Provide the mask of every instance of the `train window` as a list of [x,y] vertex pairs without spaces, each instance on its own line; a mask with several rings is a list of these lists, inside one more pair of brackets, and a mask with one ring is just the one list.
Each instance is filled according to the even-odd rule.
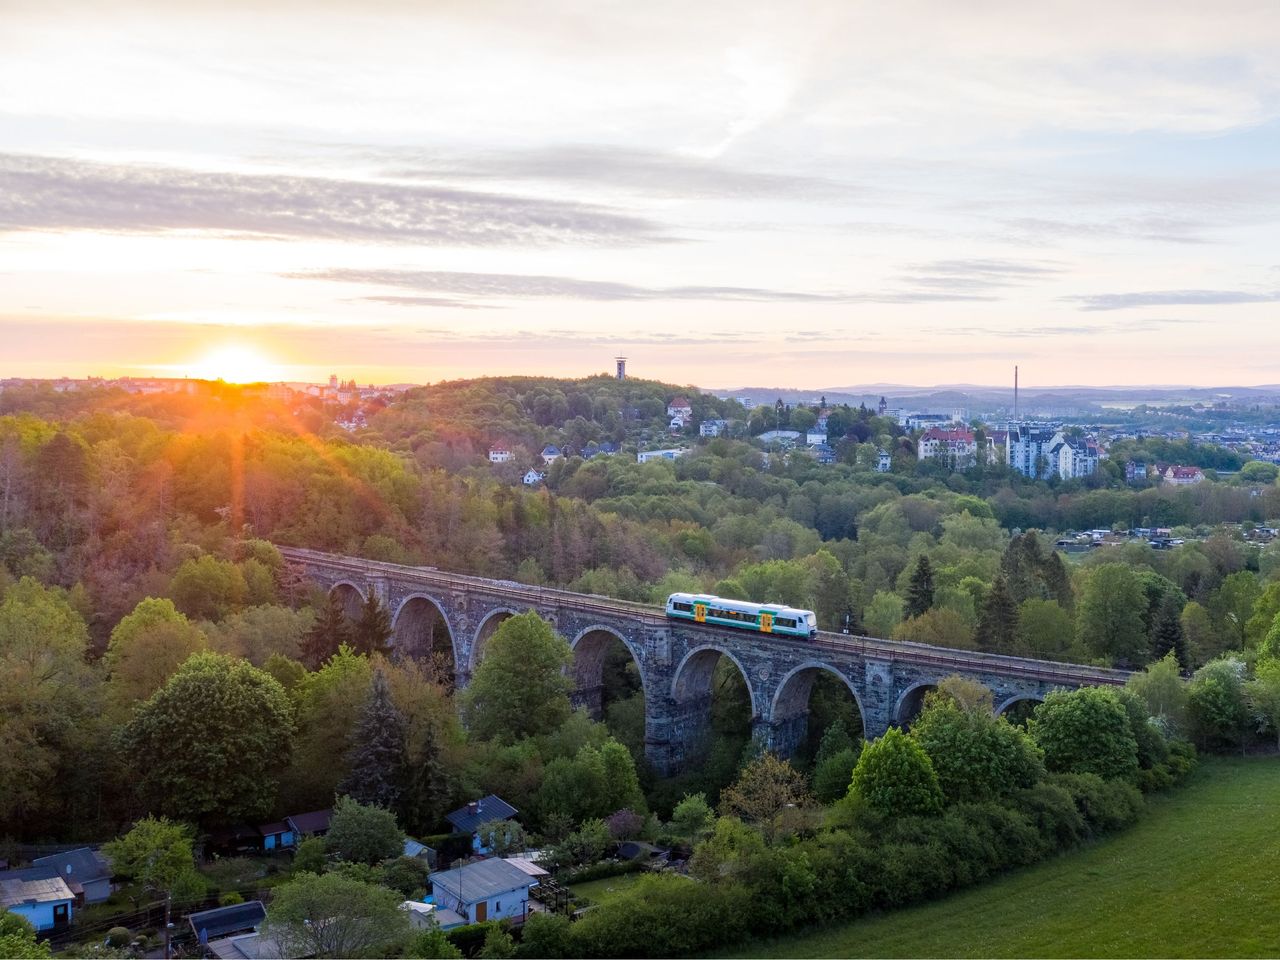
[[790,618],[779,617],[775,619],[775,624],[783,627],[792,628],[796,627],[797,621]]
[[693,608],[691,604],[682,602],[673,602],[671,605],[673,610],[690,613],[693,612]]

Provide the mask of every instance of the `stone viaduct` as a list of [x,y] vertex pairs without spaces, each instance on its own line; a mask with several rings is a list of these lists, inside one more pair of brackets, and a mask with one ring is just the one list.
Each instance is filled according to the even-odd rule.
[[865,735],[874,739],[891,726],[906,724],[918,713],[925,693],[946,676],[957,674],[980,682],[993,692],[997,713],[1022,700],[1041,701],[1051,690],[1124,683],[1127,672],[829,633],[808,641],[669,620],[661,608],[570,592],[290,548],[280,548],[287,561],[343,602],[352,617],[371,590],[390,609],[394,630],[392,645],[399,656],[422,657],[444,654],[451,660],[458,687],[464,686],[483,655],[485,642],[505,618],[533,609],[553,626],[573,647],[577,702],[598,716],[601,707],[602,669],[609,643],[620,641],[637,664],[645,699],[646,755],[657,772],[670,775],[695,756],[709,734],[712,674],[720,657],[727,657],[739,670],[750,694],[753,734],[782,756],[790,756],[806,736],[810,693],[816,678],[825,671],[845,683],[861,713]]

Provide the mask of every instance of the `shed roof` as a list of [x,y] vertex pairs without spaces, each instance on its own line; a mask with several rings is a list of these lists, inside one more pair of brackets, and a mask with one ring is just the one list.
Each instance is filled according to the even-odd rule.
[[73,900],[74,896],[67,883],[57,876],[50,877],[18,877],[0,878],[0,906],[5,908],[32,903],[54,903]]
[[231,934],[254,930],[262,923],[267,915],[262,901],[254,900],[243,903],[192,913],[188,918],[193,931],[198,939],[203,935],[206,941]]
[[88,847],[83,847],[33,860],[33,867],[53,867],[62,878],[73,878],[82,884],[112,877],[112,873],[109,863],[102,855]]
[[446,818],[454,827],[457,832],[473,833],[477,827],[486,822],[511,819],[518,811],[505,801],[495,795],[489,795],[447,814]]
[[285,821],[290,824],[297,833],[307,834],[327,831],[334,810],[330,808],[287,816]]
[[463,903],[472,903],[508,892],[525,889],[537,883],[536,879],[520,868],[500,858],[495,858],[464,865],[463,867],[431,874],[429,878],[434,890],[442,890]]

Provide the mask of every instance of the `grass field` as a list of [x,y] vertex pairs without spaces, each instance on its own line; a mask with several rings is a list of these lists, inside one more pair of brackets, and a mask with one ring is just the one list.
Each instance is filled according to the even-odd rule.
[[641,874],[631,873],[572,885],[570,889],[574,896],[586,898],[595,903],[599,903],[634,884]]
[[1280,759],[1216,759],[1205,761],[1187,785],[1154,799],[1138,825],[1110,839],[929,904],[869,918],[814,933],[736,948],[724,956],[788,957],[1260,957],[1280,955]]

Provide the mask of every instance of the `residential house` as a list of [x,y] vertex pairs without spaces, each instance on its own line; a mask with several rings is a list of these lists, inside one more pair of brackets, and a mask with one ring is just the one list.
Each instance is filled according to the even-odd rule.
[[693,410],[691,404],[685,397],[681,396],[673,399],[667,406],[667,416],[674,422],[679,420],[681,427],[685,426],[692,420],[693,414]]
[[527,486],[535,486],[545,480],[545,474],[531,467],[523,476],[522,483]]
[[934,427],[925,431],[917,442],[918,459],[941,459],[955,469],[965,469],[974,465],[977,461],[977,441],[973,431],[965,429],[945,429]]
[[1171,465],[1165,469],[1162,475],[1163,484],[1174,486],[1183,486],[1199,484],[1206,479],[1200,468],[1192,466]]
[[601,454],[608,456],[612,456],[616,454],[620,451],[619,445],[610,441],[600,442],[598,452]]
[[945,426],[954,422],[954,418],[949,415],[937,413],[907,413],[899,416],[900,425],[909,430],[926,429]]
[[285,823],[293,831],[295,842],[306,836],[322,836],[327,833],[333,812],[332,808],[285,817]]
[[1136,461],[1128,461],[1125,465],[1124,471],[1126,483],[1132,484],[1147,479],[1148,475],[1148,468],[1145,463]]
[[466,805],[446,815],[446,819],[453,827],[455,832],[472,834],[472,845],[475,852],[483,854],[487,852],[477,831],[481,825],[495,821],[504,821],[514,819],[517,809],[495,795],[489,795]]
[[541,457],[544,463],[549,466],[563,456],[562,451],[555,445],[548,444],[541,452]]
[[820,464],[832,464],[836,462],[836,452],[826,442],[811,444],[808,448],[808,450]]
[[678,458],[684,456],[687,450],[678,448],[638,452],[637,457],[637,463],[646,463],[653,460],[673,460]]
[[297,842],[297,835],[286,821],[278,821],[271,823],[259,825],[257,829],[262,839],[262,847],[264,851],[270,852],[294,847]]
[[434,873],[429,876],[433,899],[438,908],[452,910],[470,923],[507,919],[523,921],[528,915],[529,890],[540,881],[518,866],[502,858],[493,858],[468,864],[451,870]]
[[718,437],[725,433],[728,429],[729,421],[724,419],[710,419],[702,421],[699,428],[699,432],[702,437]]
[[512,451],[506,445],[498,444],[489,449],[488,454],[488,458],[491,463],[504,463],[508,462],[512,459],[513,455]]
[[99,853],[86,846],[69,851],[36,859],[31,869],[45,869],[62,878],[76,896],[79,903],[88,904],[103,902],[110,897],[112,890],[112,872],[109,862]]
[[828,440],[828,436],[825,426],[820,428],[816,426],[812,429],[807,431],[805,439],[806,445],[811,446],[819,444],[826,444]]
[[0,910],[12,912],[26,919],[38,933],[63,929],[71,923],[75,894],[60,876],[50,874],[48,868],[29,868],[0,874]]
[[877,472],[885,473],[890,472],[892,465],[892,461],[890,453],[884,449],[879,449],[876,467]]

